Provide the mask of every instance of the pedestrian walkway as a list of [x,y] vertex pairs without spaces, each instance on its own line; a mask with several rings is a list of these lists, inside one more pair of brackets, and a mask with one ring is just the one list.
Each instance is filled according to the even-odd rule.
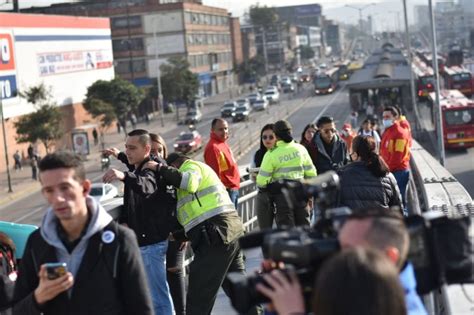
[[[40,186],[39,182],[32,179],[31,168],[27,162],[20,171],[13,170],[13,157],[8,157],[11,163],[10,168],[10,175],[12,192],[8,192],[8,180],[6,171],[0,173],[0,208],[3,208],[17,200],[25,197],[39,190]],[[164,113],[164,127],[161,126],[161,119],[159,115],[153,119],[149,123],[141,122],[137,123],[137,128],[147,129],[151,132],[163,134],[182,127],[178,125],[176,118],[176,113]],[[220,106],[224,102],[229,99],[229,93],[228,91],[204,99],[204,107],[202,111],[204,117],[210,111],[215,110],[216,106]],[[125,137],[124,132],[118,133],[115,130],[105,135],[104,147],[114,147],[123,148]],[[94,146],[91,140],[91,154],[87,156],[87,160],[85,164],[87,170],[97,166],[100,160],[101,145]],[[186,109],[180,108],[180,119],[182,119]],[[126,131],[132,131],[129,127]]]

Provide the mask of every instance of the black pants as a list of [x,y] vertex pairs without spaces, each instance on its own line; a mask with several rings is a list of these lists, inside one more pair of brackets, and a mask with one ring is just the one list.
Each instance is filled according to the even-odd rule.
[[[207,315],[211,314],[217,295],[220,286],[229,297],[229,283],[225,278],[228,272],[237,272],[245,274],[245,267],[242,251],[236,239],[228,244],[224,244],[221,238],[216,234],[209,233],[207,236],[203,236],[204,232],[200,231],[199,226],[188,233],[194,252],[194,261],[190,264],[189,283],[188,292],[186,302],[186,314],[191,315]],[[254,307],[248,314],[259,314],[258,307]]]
[[306,206],[296,205],[291,209],[283,194],[275,194],[271,196],[273,196],[276,208],[276,214],[275,219],[277,227],[287,226],[285,227],[303,226],[310,225],[309,212]]
[[255,206],[256,206],[257,219],[260,229],[272,228],[275,218],[275,208],[273,200],[270,193],[261,191],[258,191],[256,198],[256,202]]
[[186,250],[179,251],[179,247],[182,242],[174,241],[169,241],[168,246],[166,261],[167,275],[167,280],[170,290],[176,315],[186,315],[185,301],[186,291],[185,284],[184,257]]

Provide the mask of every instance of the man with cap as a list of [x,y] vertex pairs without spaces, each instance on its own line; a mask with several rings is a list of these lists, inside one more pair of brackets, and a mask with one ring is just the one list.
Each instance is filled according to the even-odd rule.
[[[186,302],[186,313],[194,315],[206,315],[211,313],[220,285],[229,296],[229,283],[225,278],[228,272],[237,272],[245,274],[243,255],[237,239],[244,234],[243,224],[223,184],[211,167],[204,163],[192,160],[180,153],[171,153],[166,160],[168,166],[151,161],[147,163],[146,167],[151,169],[168,184],[177,188],[177,216],[179,223],[183,226],[185,235],[190,242],[194,253],[194,259],[190,266],[188,292]],[[257,308],[253,308],[250,314],[257,314]],[[174,237],[178,239],[181,233],[174,233]]]
[[350,149],[351,147],[352,149],[352,142],[355,136],[354,132],[353,132],[351,124],[347,123],[346,122],[343,126],[341,133],[341,137],[344,141],[346,144],[346,146],[349,153]]
[[[259,189],[267,189],[269,184],[279,180],[286,180],[293,181],[315,177],[317,174],[309,154],[305,147],[294,141],[291,132],[292,127],[287,120],[280,120],[275,123],[274,130],[277,141],[275,147],[265,154],[256,180]],[[274,198],[276,207],[276,215],[275,220],[278,227],[284,226],[291,227],[310,224],[308,207],[304,205],[296,205],[292,208],[290,208],[282,192],[274,194]]]

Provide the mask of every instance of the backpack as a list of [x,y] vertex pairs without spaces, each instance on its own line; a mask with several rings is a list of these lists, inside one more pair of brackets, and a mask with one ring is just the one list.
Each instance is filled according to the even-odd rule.
[[12,240],[7,234],[0,232],[0,314],[11,314],[11,310],[7,309],[11,306],[13,296],[14,285],[17,277],[17,268],[18,268],[15,256],[15,246]]

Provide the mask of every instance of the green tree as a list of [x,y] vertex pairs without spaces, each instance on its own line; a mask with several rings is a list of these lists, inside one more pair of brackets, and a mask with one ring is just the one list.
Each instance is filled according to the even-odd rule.
[[199,88],[199,83],[197,75],[193,73],[189,70],[189,63],[184,57],[173,57],[168,60],[166,64],[161,65],[160,69],[161,73],[161,84],[163,97],[170,102],[184,102],[189,105],[194,100]]
[[260,77],[265,74],[265,67],[264,60],[262,56],[255,56],[249,60],[242,63],[236,68],[235,72],[239,74],[241,79],[246,82],[258,81]]
[[261,6],[257,3],[258,4],[250,6],[249,10],[247,14],[247,21],[251,24],[255,26],[262,27],[265,29],[269,29],[277,23],[279,19],[278,15],[273,7]]
[[32,104],[36,110],[29,114],[20,117],[18,121],[14,123],[17,134],[16,140],[20,143],[34,143],[39,140],[44,146],[48,153],[53,144],[63,136],[62,123],[62,115],[60,110],[52,100],[50,91],[42,84],[31,87],[24,92],[18,94]]
[[301,59],[308,60],[314,58],[315,54],[314,50],[309,46],[304,46],[302,45],[299,47],[300,51],[300,55]]
[[105,129],[111,125],[113,121],[118,120],[121,125],[125,128],[127,118],[129,114],[136,111],[140,103],[144,97],[143,91],[131,83],[118,77],[110,81],[99,80],[93,83],[87,90],[86,98],[83,103],[85,109],[95,118],[99,119],[101,123],[101,129]]

